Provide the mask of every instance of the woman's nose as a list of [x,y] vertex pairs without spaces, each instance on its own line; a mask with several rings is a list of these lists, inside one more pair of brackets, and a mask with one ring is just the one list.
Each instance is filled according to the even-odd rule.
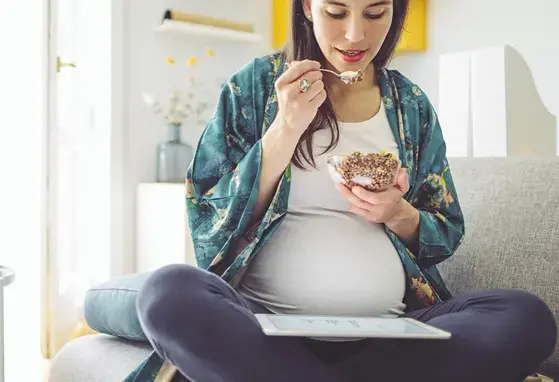
[[360,18],[352,18],[347,21],[345,37],[348,41],[353,42],[359,42],[364,39],[365,30],[363,20]]

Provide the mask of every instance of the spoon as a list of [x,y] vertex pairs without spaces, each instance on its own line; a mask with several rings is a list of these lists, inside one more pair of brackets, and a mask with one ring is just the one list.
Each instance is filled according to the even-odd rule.
[[[320,68],[317,70],[330,73],[334,75],[344,82],[346,84],[352,84],[363,80],[364,76],[364,74],[363,70],[353,71],[345,71],[341,73],[337,73],[331,70]],[[289,63],[285,63],[286,68],[289,68],[290,64]]]
[[345,71],[339,74],[333,71],[326,69],[319,68],[318,70],[330,73],[334,75],[344,82],[346,84],[352,84],[358,82],[362,80],[364,76],[364,74],[362,70],[354,71]]

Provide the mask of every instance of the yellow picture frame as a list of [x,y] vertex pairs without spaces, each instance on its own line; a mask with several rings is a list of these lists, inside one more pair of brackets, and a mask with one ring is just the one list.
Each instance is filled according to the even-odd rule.
[[286,42],[289,34],[291,7],[292,0],[272,0],[272,49],[279,49],[284,46]]
[[396,49],[395,54],[409,52],[424,52],[427,48],[427,0],[411,0],[409,12],[406,19],[400,40]]

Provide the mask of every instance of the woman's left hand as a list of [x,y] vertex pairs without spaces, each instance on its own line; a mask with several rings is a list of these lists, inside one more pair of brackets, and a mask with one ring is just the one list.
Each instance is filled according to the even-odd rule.
[[361,187],[357,186],[350,189],[341,183],[336,186],[340,192],[351,204],[350,211],[362,217],[371,222],[388,224],[392,218],[399,214],[402,210],[406,208],[403,196],[410,190],[409,181],[406,169],[400,169],[397,178],[395,185],[385,190],[377,192],[370,192]]

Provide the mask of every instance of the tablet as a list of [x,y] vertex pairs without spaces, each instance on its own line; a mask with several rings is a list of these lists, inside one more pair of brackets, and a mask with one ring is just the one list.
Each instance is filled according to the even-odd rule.
[[293,336],[317,338],[343,338],[348,339],[355,338],[397,338],[420,339],[447,339],[451,338],[451,333],[447,332],[410,318],[356,317],[327,316],[291,315],[275,314],[255,314],[264,334],[271,336]]

